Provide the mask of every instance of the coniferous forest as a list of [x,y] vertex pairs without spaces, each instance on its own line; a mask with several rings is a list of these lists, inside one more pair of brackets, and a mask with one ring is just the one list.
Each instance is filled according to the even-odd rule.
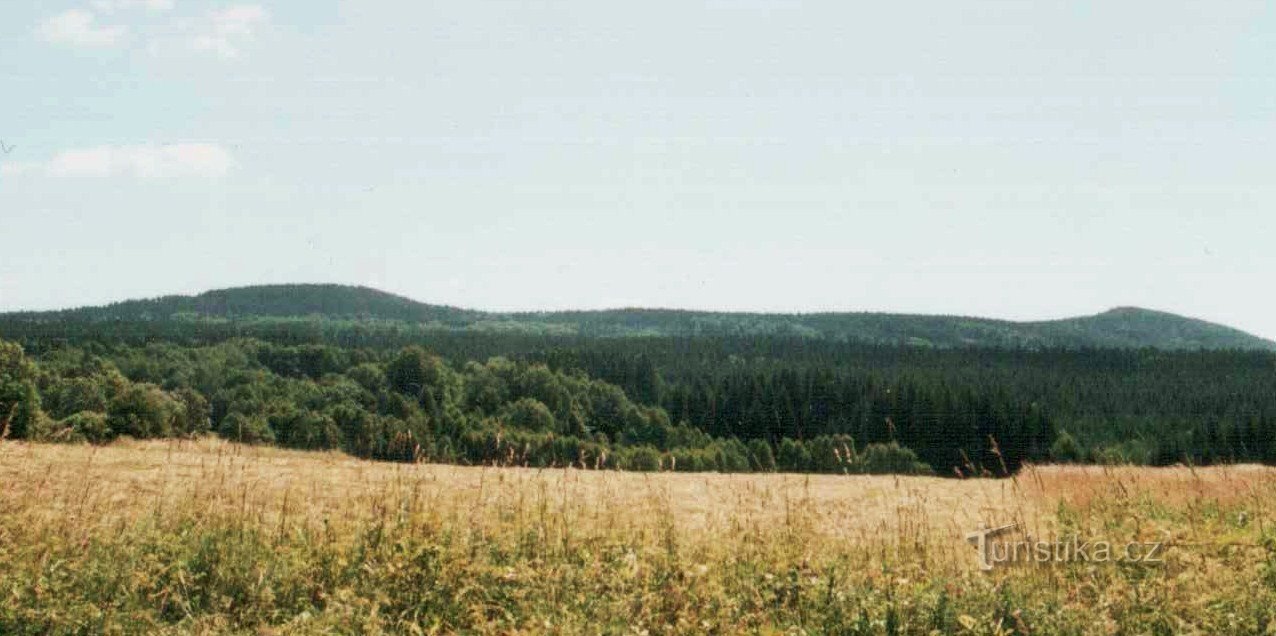
[[320,314],[312,309],[290,317],[242,313],[11,314],[0,319],[0,432],[8,438],[101,444],[120,437],[159,438],[212,434],[247,443],[343,452],[378,460],[642,470],[1007,474],[1026,462],[1173,463],[1276,462],[1276,354],[1264,350],[1081,346],[931,345],[776,333],[752,316],[716,332],[605,336],[563,329],[561,323],[518,320],[453,325],[336,311]]

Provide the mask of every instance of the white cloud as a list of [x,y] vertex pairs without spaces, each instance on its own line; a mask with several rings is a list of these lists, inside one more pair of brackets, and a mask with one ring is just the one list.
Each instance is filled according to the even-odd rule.
[[10,169],[15,176],[38,170],[55,177],[102,177],[123,176],[147,179],[187,177],[218,177],[226,174],[237,165],[231,153],[221,145],[209,143],[185,143],[181,144],[157,145],[152,144],[103,146],[62,151],[45,164],[24,164]]
[[85,47],[110,47],[124,45],[134,29],[139,32],[139,38],[153,55],[169,55],[181,53],[210,54],[225,61],[242,57],[246,47],[270,21],[270,13],[260,4],[233,4],[209,11],[197,17],[167,15],[137,22],[131,26],[120,24],[101,24],[101,16],[111,16],[115,19],[135,10],[143,10],[151,14],[166,14],[174,10],[175,0],[86,0],[86,8],[72,9],[44,20],[37,28],[38,34],[47,42]]
[[189,39],[189,45],[195,51],[212,53],[223,59],[232,59],[240,56],[244,45],[258,30],[269,22],[269,13],[260,5],[243,4],[228,7],[210,12],[198,29],[197,33]]
[[79,9],[72,9],[44,20],[37,29],[40,36],[48,42],[84,47],[112,47],[123,43],[128,33],[127,27],[115,25],[99,25],[91,12]]
[[210,18],[217,31],[227,34],[242,35],[251,35],[256,25],[268,20],[268,14],[264,8],[259,5],[237,5],[210,13]]
[[91,0],[90,5],[99,12],[109,14],[138,8],[157,13],[172,10],[174,6],[174,0]]
[[39,171],[42,167],[41,164],[30,162],[6,162],[0,161],[0,177],[15,177]]

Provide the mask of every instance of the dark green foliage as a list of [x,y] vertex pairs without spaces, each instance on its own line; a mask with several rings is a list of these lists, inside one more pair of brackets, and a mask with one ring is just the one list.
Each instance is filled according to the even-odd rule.
[[857,459],[857,472],[861,472],[873,474],[928,474],[932,472],[930,466],[918,461],[917,455],[911,450],[892,442],[888,444],[871,444],[865,447],[864,451]]
[[[1095,448],[1091,453],[1089,459],[1095,463],[1111,465],[1128,464],[1135,464],[1140,465],[1152,463],[1155,451],[1152,443],[1142,440],[1128,440],[1115,442]],[[1212,447],[1209,452],[1217,452]]]
[[271,430],[275,432],[275,439],[281,446],[312,450],[326,450],[339,448],[342,440],[342,434],[333,418],[322,413],[296,408],[289,408],[273,414],[267,419]]
[[763,440],[759,439],[754,439],[749,441],[748,446],[750,466],[753,471],[758,472],[773,472],[776,468],[776,461],[772,450],[770,444]]
[[18,439],[38,439],[45,434],[47,428],[39,394],[35,385],[36,374],[35,367],[17,344],[0,341],[0,437],[8,436]]
[[218,430],[222,437],[238,442],[253,444],[274,442],[275,438],[266,418],[258,415],[247,415],[236,412],[228,415],[221,423]]
[[730,438],[714,444],[717,457],[718,470],[722,472],[748,472],[752,470],[749,452],[745,444],[738,439]]
[[438,374],[434,366],[434,362],[422,348],[413,346],[406,348],[399,352],[387,367],[386,377],[392,390],[406,395],[419,396],[427,387],[437,383]]
[[[1119,349],[933,348],[839,341],[832,316],[799,317],[823,338],[769,327],[765,315],[690,321],[680,312],[634,312],[624,328],[643,333],[681,333],[675,322],[702,336],[599,338],[572,334],[610,332],[604,322],[630,314],[605,312],[506,317],[520,328],[487,329],[470,322],[445,328],[436,323],[376,321],[356,312],[328,313],[342,317],[283,317],[287,303],[260,296],[250,302],[226,301],[236,317],[133,320],[127,310],[113,323],[90,311],[41,318],[0,316],[0,334],[19,336],[30,357],[8,344],[0,400],[14,437],[75,437],[62,420],[83,412],[105,415],[110,436],[186,436],[208,431],[299,448],[340,450],[374,459],[541,465],[581,465],[615,467],[646,462],[626,450],[649,446],[665,469],[688,471],[778,470],[837,473],[933,469],[942,474],[1005,474],[1032,460],[1154,463],[1249,461],[1276,462],[1276,355],[1262,352]],[[1125,309],[1101,317],[1108,331],[1172,333],[1185,348],[1196,333],[1164,315]],[[898,325],[857,316],[881,331],[866,340],[893,342],[890,330],[923,324],[935,338],[953,319],[906,320]],[[523,329],[536,321],[567,315],[580,330]],[[1077,343],[1097,335],[1074,323],[1037,326],[1081,335]],[[307,289],[304,304],[343,289]],[[239,309],[274,301],[272,309],[246,316]],[[978,325],[963,323],[960,332],[980,343]]]
[[[431,305],[365,287],[333,285],[267,285],[210,291],[196,296],[172,296],[55,312],[7,314],[0,326],[0,332],[14,337],[24,326],[112,323],[112,328],[166,329],[174,323],[205,322],[206,326],[231,325],[233,334],[273,339],[280,321],[309,320],[305,328],[313,335],[330,335],[334,320],[347,321],[356,339],[388,321],[394,331],[466,330],[481,333],[511,333],[598,336],[757,337],[786,337],[945,347],[1156,347],[1164,349],[1247,349],[1276,351],[1275,343],[1223,326],[1146,309],[1119,308],[1094,316],[1042,322],[1016,322],[965,317],[869,313],[760,314],[638,309],[497,314]],[[635,357],[600,375],[600,379],[640,387],[631,396],[646,403],[658,400],[661,387],[655,365]],[[318,377],[330,362],[301,351],[295,360],[271,361],[272,369]],[[264,330],[245,334],[241,321],[265,318]]]
[[1084,451],[1078,442],[1066,431],[1061,431],[1058,437],[1050,449],[1050,457],[1053,461],[1068,463],[1081,461],[1086,458]]
[[140,383],[131,385],[113,400],[108,407],[108,424],[115,435],[123,435],[141,439],[173,436],[181,431],[178,427],[186,420],[185,405],[153,384]]
[[105,414],[98,412],[83,411],[69,416],[60,421],[58,425],[65,435],[68,441],[82,441],[97,444],[102,444],[110,441],[116,437],[109,424]]
[[96,412],[103,413],[107,411],[109,401],[108,384],[97,377],[79,377],[61,378],[43,391],[45,406],[52,417],[62,417],[81,412]]
[[358,384],[365,390],[373,393],[377,393],[389,387],[384,370],[379,366],[373,363],[364,363],[350,368],[345,371],[345,375]]
[[443,324],[454,324],[474,318],[478,313],[448,307],[428,305],[371,288],[324,284],[294,284],[290,285],[266,285],[210,291],[196,296],[170,296],[146,300],[125,301],[102,307],[53,312],[45,314],[68,320],[81,319],[94,321],[149,320],[195,316],[212,316],[224,318],[240,318],[256,316],[317,316],[365,319],[372,318],[410,322],[437,322]]
[[173,396],[183,405],[178,418],[175,423],[175,434],[186,436],[195,436],[211,431],[211,406],[207,399],[197,391],[189,387],[185,387],[173,392]]
[[554,432],[556,428],[556,423],[553,413],[541,402],[533,398],[522,398],[509,405],[501,419],[506,423],[514,427],[539,432]]
[[624,470],[644,472],[653,472],[662,469],[662,454],[652,446],[642,445],[627,448],[618,451],[617,466]]
[[806,472],[812,469],[813,460],[809,449],[801,441],[788,438],[781,439],[777,456],[777,465],[780,470],[791,472]]
[[808,470],[813,472],[830,473],[852,472],[854,468],[855,452],[854,442],[848,435],[837,435],[816,437],[805,444],[810,456]]

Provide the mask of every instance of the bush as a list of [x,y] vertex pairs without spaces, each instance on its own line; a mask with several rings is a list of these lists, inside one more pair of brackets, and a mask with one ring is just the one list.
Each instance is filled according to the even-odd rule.
[[353,367],[346,371],[345,375],[357,383],[364,389],[375,394],[388,387],[387,379],[383,370],[377,365],[370,363],[366,363]]
[[43,405],[52,417],[63,418],[84,411],[106,413],[108,406],[107,394],[104,384],[94,377],[76,377],[56,382],[43,396]]
[[856,458],[853,440],[849,436],[843,435],[815,437],[807,445],[811,455],[811,463],[807,469],[816,472],[842,474],[855,471],[854,465]]
[[811,453],[804,443],[799,440],[785,438],[780,443],[777,458],[778,468],[785,471],[794,472],[803,472],[808,470],[812,463]]
[[1083,460],[1086,453],[1079,443],[1066,431],[1061,431],[1050,449],[1050,457],[1057,462],[1068,463],[1077,462]]
[[341,432],[334,420],[324,414],[296,409],[291,409],[269,416],[268,422],[278,441],[282,445],[294,448],[307,449],[326,450],[338,448],[341,443]]
[[439,358],[428,354],[419,346],[411,346],[401,350],[387,367],[385,375],[391,389],[406,395],[419,396],[425,391],[434,389],[442,383],[445,373],[445,366]]
[[703,470],[703,462],[700,456],[700,451],[695,449],[681,448],[676,448],[670,452],[672,469],[677,472],[699,472]]
[[717,469],[722,472],[747,472],[751,470],[749,452],[745,444],[734,437],[720,442],[716,445]]
[[245,415],[235,411],[224,418],[218,430],[220,436],[229,440],[249,444],[270,443],[275,441],[275,437],[267,421],[264,417],[256,415]]
[[928,465],[919,461],[915,453],[910,449],[902,447],[897,442],[891,442],[887,444],[869,444],[858,457],[857,467],[859,471],[874,474],[933,474],[933,469]]
[[176,432],[186,436],[199,436],[211,430],[211,407],[208,400],[201,393],[189,388],[184,388],[175,392],[174,397],[184,406],[175,424]]
[[144,383],[130,385],[111,402],[108,413],[108,423],[115,434],[129,436],[140,439],[172,436],[175,426],[184,415],[186,407],[156,385]]
[[35,365],[25,355],[21,346],[0,340],[0,438],[7,436],[19,439],[41,439],[47,431],[47,419],[43,413],[40,396],[35,385]]
[[749,442],[748,446],[750,467],[754,472],[774,472],[776,468],[776,461],[771,446],[764,440],[758,439],[754,439]]
[[534,398],[521,398],[505,409],[501,418],[510,425],[520,429],[541,432],[556,431],[556,421],[554,415],[545,404]]
[[1154,454],[1149,444],[1138,440],[1133,440],[1104,446],[1094,450],[1092,460],[1096,463],[1108,465],[1122,465],[1126,464],[1143,465],[1149,464]]
[[661,470],[662,456],[658,450],[650,446],[637,446],[622,450],[618,461],[620,469],[644,472],[653,472]]
[[70,431],[69,441],[86,442],[96,444],[102,444],[111,441],[115,436],[109,425],[106,414],[98,412],[82,411],[71,415],[63,419],[60,424],[63,429]]

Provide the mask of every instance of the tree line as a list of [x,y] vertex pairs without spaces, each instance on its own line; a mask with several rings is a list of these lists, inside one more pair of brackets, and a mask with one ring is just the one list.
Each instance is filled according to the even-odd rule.
[[1089,349],[932,348],[828,341],[783,336],[603,338],[524,333],[422,332],[399,325],[318,320],[221,322],[33,323],[0,332],[21,342],[5,344],[0,369],[0,417],[14,437],[104,442],[117,436],[160,437],[211,432],[236,440],[300,448],[337,449],[374,459],[664,470],[991,473],[1012,472],[1025,462],[1058,461],[1147,463],[1254,461],[1276,463],[1276,356],[1264,352]]
[[551,370],[546,364],[496,357],[483,361],[448,361],[417,346],[382,352],[320,345],[276,345],[254,340],[237,340],[201,347],[172,345],[57,347],[32,360],[16,343],[0,341],[0,436],[43,441],[106,443],[122,436],[141,439],[195,436],[212,433],[239,442],[318,450],[339,449],[359,457],[383,460],[632,470],[725,471],[931,472],[912,452],[895,444],[871,445],[858,453],[851,437],[831,436],[773,444],[714,436],[685,422],[674,422],[662,407],[635,402],[619,387],[577,371]]

